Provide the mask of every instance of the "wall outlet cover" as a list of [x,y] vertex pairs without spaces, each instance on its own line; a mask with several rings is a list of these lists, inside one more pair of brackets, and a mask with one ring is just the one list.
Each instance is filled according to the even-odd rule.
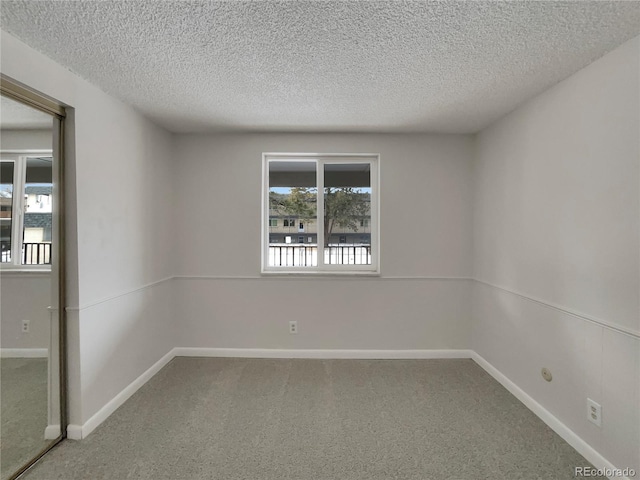
[[600,427],[602,420],[602,409],[601,405],[591,399],[587,398],[587,417],[589,421]]

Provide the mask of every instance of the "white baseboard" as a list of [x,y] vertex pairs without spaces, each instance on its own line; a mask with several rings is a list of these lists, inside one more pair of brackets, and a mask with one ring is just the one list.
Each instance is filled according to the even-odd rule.
[[118,408],[124,403],[140,388],[174,358],[174,351],[171,350],[118,394],[90,418],[82,425],[68,425],[67,430],[67,438],[74,440],[80,440],[87,437],[91,432],[103,422]]
[[60,425],[48,425],[45,429],[44,435],[44,439],[46,440],[50,440],[57,439],[61,434],[61,429]]
[[48,348],[0,348],[0,358],[48,358]]
[[81,440],[84,438],[82,434],[82,426],[73,424],[69,424],[67,427],[67,438],[73,440]]
[[[491,364],[481,356],[472,350],[472,359],[536,415],[556,433],[598,469],[609,470],[617,468],[604,457],[534,399]],[[626,477],[615,477],[624,480],[630,480]]]
[[176,347],[173,351],[175,356],[192,357],[230,357],[253,358],[291,358],[322,359],[431,359],[472,358],[474,351],[462,349],[442,350],[386,350],[306,349],[261,349],[239,348],[204,348]]

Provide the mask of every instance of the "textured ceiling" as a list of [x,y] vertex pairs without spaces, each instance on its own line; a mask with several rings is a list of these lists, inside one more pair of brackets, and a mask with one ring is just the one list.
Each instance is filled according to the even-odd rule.
[[574,1],[569,2],[519,1],[360,2],[352,1],[235,2],[169,1],[1,1],[0,20],[2,28],[108,92],[130,104],[171,131],[257,130],[276,131],[418,131],[464,133],[478,131],[531,97],[640,33],[640,2]]
[[23,104],[5,97],[0,97],[0,129],[6,130],[21,129],[51,129],[53,124],[52,119],[53,117],[45,113]]

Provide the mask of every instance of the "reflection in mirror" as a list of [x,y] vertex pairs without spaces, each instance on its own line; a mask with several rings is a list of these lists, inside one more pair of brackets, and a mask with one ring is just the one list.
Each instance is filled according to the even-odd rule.
[[10,478],[60,435],[58,384],[58,336],[56,255],[57,223],[53,192],[56,180],[54,172],[53,135],[54,117],[5,97],[1,97],[0,138],[0,298],[0,339],[0,429],[1,480]]

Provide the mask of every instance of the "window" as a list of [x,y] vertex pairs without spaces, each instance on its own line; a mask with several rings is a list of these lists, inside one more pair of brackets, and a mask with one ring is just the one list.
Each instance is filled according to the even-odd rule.
[[272,219],[285,216],[284,226],[298,228],[298,243],[293,243],[291,236],[286,236],[284,244],[273,242],[267,228],[263,233],[262,272],[379,273],[378,212],[378,168],[379,156],[374,154],[263,154],[263,207],[264,225],[271,225]]
[[0,262],[4,267],[19,266],[50,265],[52,250],[51,236],[53,216],[52,203],[52,156],[48,155],[33,155],[3,154],[0,163]]
[[12,259],[12,244],[14,235],[13,232],[13,209],[14,178],[15,162],[2,160],[0,167],[0,229],[1,235],[0,239],[1,259],[1,263],[11,263]]
[[277,227],[278,223],[278,220],[274,218],[269,220],[269,226],[272,227]]

